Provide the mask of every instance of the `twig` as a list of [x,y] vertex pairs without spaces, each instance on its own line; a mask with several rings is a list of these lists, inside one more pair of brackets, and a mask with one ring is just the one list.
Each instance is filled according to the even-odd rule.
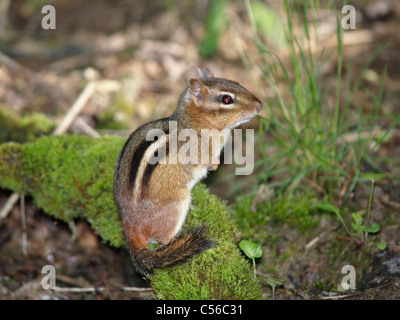
[[20,213],[21,217],[22,233],[21,246],[23,255],[26,256],[27,254],[27,227],[26,223],[25,204],[25,198],[24,194],[21,194],[20,197]]
[[91,50],[74,56],[65,58],[61,60],[54,62],[46,66],[46,69],[51,70],[53,70],[60,73],[69,70],[75,69],[79,67],[89,63],[92,60],[95,53],[93,50]]
[[9,57],[5,55],[0,51],[0,63],[2,63],[6,66],[12,71],[20,74],[27,79],[34,82],[38,82],[38,79],[34,72],[24,67]]
[[104,291],[104,288],[96,288],[92,287],[86,288],[76,288],[78,287],[70,288],[65,288],[56,286],[53,290],[57,292],[64,292],[75,293],[94,292],[99,292]]
[[[82,292],[100,292],[105,290],[108,288],[100,287],[90,287],[90,283],[84,280],[80,279],[71,278],[67,276],[63,275],[57,275],[57,282],[60,281],[65,284],[71,287],[63,287],[55,286],[54,291],[61,292],[81,293]],[[130,287],[116,286],[111,287],[122,291],[129,292],[150,292],[154,290],[150,287],[148,288]]]
[[100,136],[98,132],[91,127],[87,125],[85,121],[78,116],[81,111],[95,91],[95,90],[106,91],[116,91],[120,89],[120,85],[116,81],[106,80],[100,81],[90,81],[75,101],[68,112],[64,117],[62,121],[53,132],[52,135],[57,135],[64,134],[72,124],[74,120],[78,127],[88,135],[96,138]]
[[308,183],[310,187],[314,188],[318,193],[322,195],[326,195],[326,193],[324,189],[318,185],[313,181],[309,179],[306,176],[305,179],[306,183]]
[[343,295],[337,296],[323,296],[322,299],[325,300],[333,300],[347,298],[353,296],[358,295],[358,293],[354,294]]
[[[333,48],[337,47],[337,38],[333,36],[336,31],[336,26],[329,27],[328,25],[326,29],[328,34],[324,35],[319,32],[318,41],[319,42],[313,41],[310,44],[310,51],[313,53],[318,53],[329,48]],[[370,30],[355,30],[351,32],[345,32],[343,35],[343,46],[350,46],[354,45],[367,44],[375,42],[376,40],[373,34]],[[310,36],[310,39],[315,39],[315,36]],[[296,50],[300,50],[297,47]]]
[[383,196],[382,195],[379,199],[383,204],[392,208],[396,209],[400,209],[400,203],[398,202],[392,201]]
[[337,235],[337,238],[342,240],[346,240],[350,242],[354,242],[358,245],[363,246],[364,244],[363,242],[355,238],[347,236],[341,235]]
[[154,290],[151,288],[147,288],[131,287],[122,287],[121,289],[122,291],[131,292],[151,292]]
[[8,215],[17,202],[19,198],[19,194],[17,193],[12,193],[7,200],[0,212],[0,221],[8,216]]
[[53,132],[52,135],[59,135],[65,133],[75,119],[83,108],[88,100],[94,92],[95,88],[95,82],[89,82],[74,103],[68,112],[64,117],[62,121]]
[[[324,231],[316,237],[311,240],[311,241],[306,244],[305,249],[309,249],[313,247],[317,243],[324,237],[325,237],[325,235],[330,233],[336,229],[336,226],[334,226]],[[347,237],[346,240],[350,239],[352,239]]]
[[88,136],[95,138],[99,138],[100,136],[100,134],[83,120],[82,117],[78,117],[75,121],[74,125],[78,128],[85,134]]
[[[94,287],[79,288],[79,287],[68,288],[60,287],[56,286],[53,290],[57,292],[81,293],[88,292],[100,292],[105,290],[105,288],[101,287],[96,288]],[[128,292],[152,292],[153,290],[152,288],[148,288],[130,287],[121,287],[120,290]]]
[[320,240],[321,236],[317,236],[308,243],[306,244],[305,249],[308,249],[312,247]]

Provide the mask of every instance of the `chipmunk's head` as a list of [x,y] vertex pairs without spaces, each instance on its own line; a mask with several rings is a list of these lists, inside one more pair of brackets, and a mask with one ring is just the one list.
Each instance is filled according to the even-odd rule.
[[180,104],[185,106],[185,113],[198,122],[206,128],[215,128],[221,130],[227,128],[233,128],[248,121],[262,110],[263,105],[261,101],[245,88],[236,82],[221,78],[215,78],[209,69],[198,69],[199,74],[199,78],[190,79],[189,86],[182,95]]

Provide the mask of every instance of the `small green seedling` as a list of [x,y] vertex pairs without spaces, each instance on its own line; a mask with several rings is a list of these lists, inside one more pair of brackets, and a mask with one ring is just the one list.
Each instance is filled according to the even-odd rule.
[[[348,235],[352,237],[357,237],[361,239],[364,233],[364,242],[367,246],[368,234],[373,234],[379,232],[381,226],[377,223],[370,224],[370,215],[372,203],[374,184],[374,182],[387,176],[385,174],[369,173],[361,174],[361,178],[371,180],[372,183],[371,186],[369,198],[369,203],[367,209],[367,216],[366,223],[364,223],[364,219],[361,214],[357,213],[352,213],[353,223],[352,221],[351,226],[352,230],[356,232],[356,236],[353,232],[352,234],[349,229],[345,223],[340,213],[340,209],[337,207],[329,203],[321,203],[317,205],[317,208],[330,212],[335,213],[344,227]],[[387,247],[385,242],[381,242],[376,244],[376,245],[379,250],[383,250]]]
[[[248,258],[252,259],[253,262],[254,276],[256,276],[256,271],[255,258],[260,258],[262,255],[262,250],[259,244],[256,244],[250,241],[244,240],[242,240],[239,244],[239,246],[246,255]],[[272,287],[273,297],[272,299],[274,300],[275,290],[276,285],[279,284],[285,280],[283,279],[278,279],[274,278],[264,275],[261,274],[266,280],[271,287]]]
[[375,223],[369,226],[364,224],[362,215],[357,213],[352,213],[353,221],[351,224],[352,229],[357,232],[358,232],[359,235],[363,233],[375,233],[379,232],[380,228],[379,224],[377,223]]
[[273,278],[265,275],[262,275],[266,280],[271,287],[272,287],[272,300],[274,300],[275,294],[275,289],[276,285],[280,284],[285,280],[284,278],[280,279]]
[[250,241],[244,240],[243,240],[239,243],[239,247],[241,248],[248,258],[252,259],[253,263],[254,275],[256,275],[256,271],[255,258],[260,258],[262,255],[262,250],[259,244],[256,244]]
[[378,242],[380,243],[376,243],[376,247],[381,251],[385,250],[387,246],[387,243],[385,242]]
[[[345,223],[340,213],[340,209],[332,204],[326,203],[321,203],[317,205],[317,208],[330,212],[335,213],[338,217],[345,229],[348,235],[353,238],[358,238],[362,239],[362,234],[375,233],[379,232],[380,228],[379,224],[375,223],[371,225],[365,224],[364,223],[362,215],[358,213],[352,213],[353,222],[351,223],[351,227],[356,233],[350,231],[350,230]],[[365,242],[366,244],[366,237]]]
[[[365,246],[367,243],[367,239],[366,235],[369,234],[373,234],[379,232],[381,226],[377,223],[373,223],[372,225],[364,224],[362,215],[361,215],[357,213],[352,213],[353,221],[351,224],[352,229],[357,232],[358,238],[362,239],[364,233]],[[376,243],[377,248],[382,251],[386,248],[386,242]]]
[[[369,226],[370,220],[370,213],[372,204],[373,192],[374,186],[374,182],[378,180],[386,177],[386,174],[380,173],[365,173],[361,175],[361,178],[367,179],[371,181],[371,187],[370,191],[369,202],[367,210],[367,226]],[[368,233],[366,230],[364,233],[365,243],[367,243],[368,237]],[[378,226],[378,230],[376,232],[380,231],[379,230],[379,224]]]

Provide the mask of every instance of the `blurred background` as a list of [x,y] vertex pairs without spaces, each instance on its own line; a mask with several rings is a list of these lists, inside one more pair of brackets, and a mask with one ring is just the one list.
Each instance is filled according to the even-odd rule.
[[[191,77],[197,77],[197,67],[209,67],[216,76],[238,81],[264,102],[264,110],[247,127],[256,131],[256,166],[252,176],[235,177],[232,165],[225,165],[206,179],[212,192],[228,202],[242,232],[241,236],[262,244],[269,261],[259,260],[259,269],[262,273],[285,279],[276,298],[321,298],[322,292],[336,291],[340,263],[347,259],[366,268],[380,250],[398,250],[399,242],[400,178],[400,33],[400,2],[393,0],[327,1],[223,0],[146,1],[132,0],[102,0],[88,1],[66,0],[0,0],[0,142],[33,140],[38,136],[50,133],[71,107],[87,83],[94,80],[112,80],[94,93],[80,113],[81,123],[71,125],[70,133],[87,134],[91,127],[99,133],[126,136],[140,125],[150,120],[168,116],[175,109],[179,96]],[[90,279],[136,283],[121,253],[105,248],[82,221],[78,242],[61,249],[68,236],[68,227],[55,225],[31,204],[27,219],[32,227],[39,220],[41,233],[33,241],[55,240],[49,253],[39,253],[42,258],[57,254],[69,264],[69,285],[83,286]],[[10,255],[7,267],[2,263],[2,275],[14,280],[0,285],[4,297],[40,298],[39,292],[30,293],[21,289],[26,281],[39,276],[33,267],[14,268],[22,258]],[[317,205],[325,201],[339,209],[348,225],[359,222],[350,214],[357,211],[364,220],[360,225],[378,223],[381,230],[368,246],[359,226],[347,232],[336,217]],[[16,212],[1,226],[0,249],[9,253],[17,246],[19,217]],[[375,185],[372,210],[368,211],[370,181],[361,178],[364,172],[382,173],[386,177]],[[53,5],[56,11],[56,29],[43,30],[41,21],[47,14],[41,12],[44,5]],[[347,13],[341,13],[345,3],[355,7],[355,29],[343,29],[342,22]],[[124,279],[113,280],[105,267],[116,259],[122,259]],[[102,296],[88,295],[80,298],[122,298],[121,293],[107,293]],[[0,194],[0,208],[11,193],[3,189]],[[50,234],[63,227],[63,242]],[[357,280],[368,288],[366,276],[359,273]],[[266,297],[271,298],[270,282],[264,282]],[[80,284],[73,281],[73,274],[81,276],[86,277]],[[83,246],[101,254],[88,255]]]

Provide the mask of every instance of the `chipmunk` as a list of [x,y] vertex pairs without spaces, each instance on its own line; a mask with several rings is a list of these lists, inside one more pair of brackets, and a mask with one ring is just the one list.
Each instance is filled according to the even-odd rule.
[[[191,200],[191,189],[198,181],[206,176],[209,170],[216,170],[219,164],[219,155],[227,139],[226,132],[249,120],[261,111],[263,105],[260,100],[238,83],[221,78],[216,78],[209,69],[198,69],[199,78],[190,79],[189,84],[180,96],[176,110],[168,117],[148,122],[141,126],[130,135],[119,156],[115,170],[114,185],[114,195],[120,214],[132,260],[136,271],[144,275],[151,273],[154,268],[161,268],[173,265],[213,246],[213,242],[207,239],[205,226],[201,226],[187,230],[183,235],[178,235],[186,218]],[[180,150],[185,142],[175,138],[190,128],[190,132],[199,138],[204,138],[202,130],[209,129],[212,134],[206,138],[211,139],[218,134],[216,147],[201,148],[202,144],[194,147],[195,161],[173,161],[171,147],[175,144],[176,150]],[[163,245],[151,251],[147,245],[153,241]]]

